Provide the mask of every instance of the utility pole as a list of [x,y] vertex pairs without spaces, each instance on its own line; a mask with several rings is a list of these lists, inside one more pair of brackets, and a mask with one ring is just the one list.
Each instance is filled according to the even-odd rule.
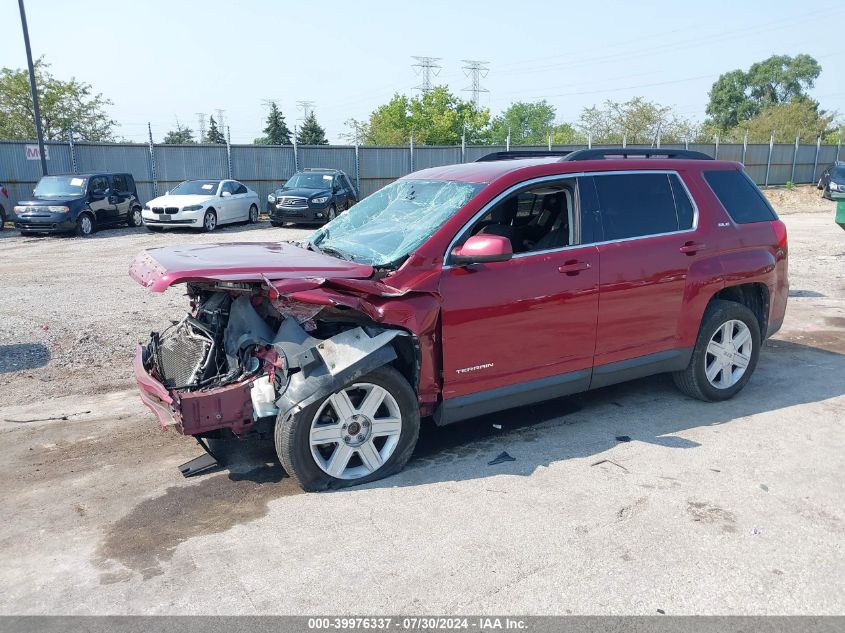
[[48,174],[39,104],[37,88],[26,17],[24,4],[24,0],[18,0],[21,21],[24,39],[27,58],[30,83],[36,132],[43,176]]
[[475,60],[461,60],[466,65],[462,67],[466,75],[471,77],[471,86],[463,90],[472,92],[472,101],[477,104],[481,93],[490,91],[480,85],[480,81],[488,75],[490,69],[486,66],[490,62]]
[[436,63],[443,58],[419,56],[411,56],[417,63],[411,65],[417,75],[421,75],[422,81],[420,85],[413,87],[424,93],[428,92],[432,90],[432,75],[438,76],[442,67]]
[[199,137],[197,142],[202,143],[205,137],[206,129],[206,113],[198,112],[196,114],[198,125],[198,131]]

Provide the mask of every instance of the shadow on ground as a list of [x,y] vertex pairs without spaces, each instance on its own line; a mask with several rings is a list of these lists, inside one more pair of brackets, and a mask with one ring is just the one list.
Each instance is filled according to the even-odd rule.
[[45,346],[39,343],[23,343],[19,344],[0,345],[0,374],[33,369],[45,366],[49,361],[51,357],[49,349]]

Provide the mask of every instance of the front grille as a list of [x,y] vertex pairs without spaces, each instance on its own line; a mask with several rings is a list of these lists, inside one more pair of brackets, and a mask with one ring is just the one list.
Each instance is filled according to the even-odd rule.
[[190,318],[186,318],[163,334],[157,341],[156,348],[157,365],[164,386],[170,389],[195,386],[203,377],[213,357],[214,345],[213,339]]
[[296,207],[307,206],[307,198],[301,197],[282,197],[278,199],[278,203],[284,206],[291,206]]
[[151,210],[154,213],[160,214],[164,213],[171,214],[175,214],[179,212],[179,207],[152,207]]

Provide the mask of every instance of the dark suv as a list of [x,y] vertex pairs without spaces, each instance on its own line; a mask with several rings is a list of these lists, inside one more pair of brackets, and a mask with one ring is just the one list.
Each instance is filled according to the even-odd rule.
[[74,232],[81,236],[92,235],[98,228],[124,223],[135,228],[142,225],[142,208],[138,198],[134,179],[130,173],[92,173],[45,176],[40,179],[30,199],[18,202],[14,209],[15,215],[15,226],[22,234]]
[[824,170],[817,184],[817,188],[822,191],[822,197],[832,200],[840,200],[845,199],[845,162],[837,161]]
[[185,282],[192,310],[184,319],[138,348],[134,368],[142,399],[162,424],[201,438],[225,433],[272,435],[283,468],[308,491],[372,481],[401,470],[415,447],[422,415],[441,425],[662,372],[670,372],[682,393],[704,401],[723,401],[737,394],[751,378],[764,340],[782,327],[788,295],[786,228],[739,163],[714,160],[695,151],[616,149],[579,150],[566,155],[498,153],[477,162],[423,170],[404,177],[374,193],[299,244],[285,242],[179,246],[146,251],[133,260],[130,276],[154,293]]
[[281,187],[268,196],[267,209],[272,225],[277,227],[286,222],[298,224],[323,224],[334,219],[339,213],[349,208],[357,202],[357,194],[348,177],[344,172],[334,169],[310,168],[297,172]]

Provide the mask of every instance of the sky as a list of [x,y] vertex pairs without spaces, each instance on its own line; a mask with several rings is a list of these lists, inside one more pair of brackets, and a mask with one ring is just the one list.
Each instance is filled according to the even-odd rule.
[[[250,143],[263,132],[267,99],[277,100],[291,128],[303,115],[296,102],[309,100],[331,143],[340,142],[346,119],[363,119],[395,93],[415,94],[421,79],[415,72],[413,56],[441,57],[435,82],[468,99],[470,82],[463,68],[465,59],[488,61],[480,102],[496,114],[515,101],[548,100],[557,110],[557,122],[574,122],[583,108],[609,100],[622,101],[638,96],[672,107],[683,117],[704,120],[708,89],[721,73],[748,66],[773,54],[811,53],[822,65],[822,73],[811,93],[825,109],[845,114],[845,48],[835,26],[845,20],[845,2],[826,0],[806,4],[789,0],[711,0],[705,3],[648,1],[604,2],[471,1],[377,2],[214,0],[143,0],[127,3],[86,0],[25,0],[34,57],[43,56],[59,79],[78,78],[112,101],[107,111],[119,124],[117,135],[128,140],[146,141],[148,121],[158,142],[178,121],[197,130],[197,113],[212,114],[221,109],[233,143]],[[27,66],[16,0],[0,0],[0,66],[18,68]]]

